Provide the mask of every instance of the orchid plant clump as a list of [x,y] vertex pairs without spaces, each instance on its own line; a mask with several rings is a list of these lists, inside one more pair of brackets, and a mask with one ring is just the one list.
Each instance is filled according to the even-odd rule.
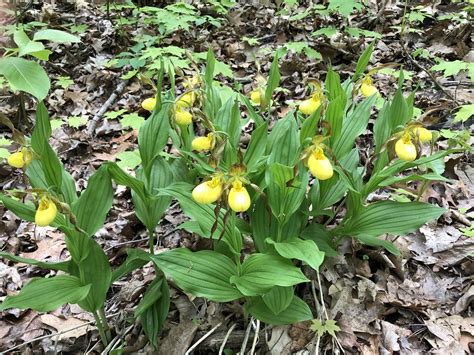
[[[113,282],[150,262],[154,264],[156,276],[134,311],[151,343],[155,346],[169,310],[168,279],[186,293],[217,302],[234,301],[253,317],[270,324],[288,324],[323,317],[300,297],[325,260],[338,255],[338,245],[345,238],[351,238],[363,244],[387,249],[390,253],[398,254],[396,247],[380,235],[403,235],[440,216],[444,209],[420,201],[400,202],[391,200],[371,202],[370,193],[398,182],[443,180],[443,158],[452,151],[434,151],[434,135],[413,118],[413,93],[406,98],[402,95],[402,78],[393,98],[386,100],[377,115],[373,129],[373,144],[369,153],[360,152],[354,142],[366,131],[375,100],[382,97],[365,72],[373,48],[371,44],[359,59],[354,75],[343,82],[335,71],[329,69],[325,82],[314,85],[308,98],[271,126],[273,110],[279,107],[273,95],[280,82],[278,58],[274,59],[267,79],[260,77],[250,97],[224,88],[214,77],[215,56],[209,51],[205,71],[183,80],[182,94],[176,95],[174,72],[159,72],[156,97],[145,99],[141,106],[152,113],[139,130],[138,142],[141,164],[132,176],[112,162],[103,165],[90,177],[86,190],[78,193],[71,175],[66,171],[48,142],[51,132],[47,110],[41,101],[38,105],[35,128],[31,138],[24,137],[20,143],[22,147],[8,159],[9,164],[25,173],[32,188],[19,193],[15,191],[0,193],[0,201],[21,218],[42,226],[49,225],[63,231],[71,259],[57,263],[44,262],[0,252],[0,257],[62,272],[50,278],[32,280],[17,294],[6,297],[0,308],[31,308],[40,311],[50,311],[66,303],[75,303],[93,314],[103,342],[107,344],[112,339],[105,312],[107,291]],[[113,182],[130,187],[136,214],[147,230],[149,237],[149,250],[129,249],[127,259],[113,270],[106,255],[93,236],[103,224],[112,205]],[[188,220],[179,227],[213,242],[209,250],[172,249],[155,254],[156,227],[173,199],[178,201]],[[243,127],[252,127],[249,141],[242,141]],[[251,249],[244,252],[244,236],[252,240]],[[164,88],[165,73],[171,84],[169,89]],[[176,153],[164,152],[171,145]]]

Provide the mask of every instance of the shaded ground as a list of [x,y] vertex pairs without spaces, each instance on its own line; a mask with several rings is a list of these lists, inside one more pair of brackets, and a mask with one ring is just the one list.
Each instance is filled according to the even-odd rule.
[[[472,82],[464,71],[446,77],[430,69],[435,63],[435,56],[449,61],[460,60],[472,62],[471,23],[456,18],[466,4],[442,2],[437,5],[410,4],[408,13],[413,13],[413,21],[405,21],[404,36],[400,36],[404,3],[383,2],[360,8],[355,15],[345,17],[340,14],[322,15],[314,11],[305,16],[307,3],[278,15],[279,9],[265,1],[243,2],[225,15],[220,15],[211,7],[197,3],[198,16],[210,16],[222,24],[215,27],[208,18],[202,26],[191,23],[188,31],[179,28],[160,36],[160,47],[176,46],[197,54],[211,47],[223,65],[221,79],[248,94],[258,71],[267,74],[274,49],[287,52],[280,61],[282,80],[277,99],[287,107],[305,96],[305,86],[311,78],[323,80],[329,62],[344,78],[353,71],[359,55],[376,34],[367,32],[368,37],[352,36],[342,29],[357,28],[380,34],[370,66],[387,65],[387,70],[374,76],[374,82],[385,98],[394,92],[401,63],[405,71],[407,91],[419,85],[414,104],[423,112],[424,121],[433,129],[463,128],[453,124],[455,106],[473,101]],[[330,337],[322,338],[321,348],[332,353],[339,347],[354,353],[434,353],[460,354],[474,351],[474,320],[472,316],[474,252],[471,224],[474,181],[472,158],[461,154],[447,158],[445,175],[452,183],[432,183],[422,200],[448,208],[448,212],[437,221],[423,227],[415,234],[394,240],[403,257],[397,258],[385,251],[364,247],[348,242],[341,246],[341,256],[328,260],[322,269],[322,289],[329,317],[336,319],[341,329],[337,334],[338,344]],[[136,77],[121,79],[133,69],[133,61],[120,68],[106,66],[107,62],[134,45],[133,34],[157,35],[157,26],[144,26],[131,9],[113,7],[108,18],[105,8],[79,2],[28,7],[21,22],[42,21],[54,27],[78,31],[83,43],[54,48],[50,63],[45,66],[51,78],[68,77],[74,82],[64,89],[56,80],[46,104],[56,125],[52,143],[80,187],[103,161],[118,159],[124,167],[136,167],[137,127],[147,115],[140,107],[141,99],[153,95],[152,88]],[[100,346],[91,316],[74,306],[66,306],[50,314],[12,310],[3,313],[0,319],[0,350],[40,353],[53,350],[75,353],[99,351]],[[217,325],[216,330],[195,349],[196,354],[217,354],[226,334],[232,329],[226,347],[238,352],[244,342],[246,330],[251,327],[238,304],[216,304],[189,298],[175,289],[172,293],[172,308],[162,337],[161,354],[181,354]],[[154,278],[152,267],[145,267],[111,287],[106,309],[127,353],[151,353],[139,326],[131,323],[131,316],[148,282]],[[51,229],[37,229],[0,207],[3,216],[0,222],[0,249],[35,259],[59,260],[67,258],[62,234]],[[108,222],[97,236],[114,266],[123,261],[128,246],[147,248],[145,230],[134,215],[129,191],[118,187]],[[261,327],[256,347],[258,353],[281,354],[315,349],[316,339],[307,322],[290,326]],[[202,247],[197,237],[176,228],[185,218],[174,202],[159,227],[160,248],[188,247],[198,249]],[[17,290],[30,278],[48,273],[35,267],[12,264],[3,259],[0,263],[0,298]],[[99,120],[92,139],[87,133],[87,127],[112,93],[125,81],[123,91]],[[21,176],[1,164],[2,189],[22,187]],[[1,99],[3,112],[13,119],[19,99],[5,91]],[[400,190],[388,189],[370,197],[375,200],[397,195],[399,199],[412,192],[415,186],[400,186]],[[310,305],[317,307],[312,290],[314,284],[300,287],[299,292]],[[311,34],[329,26],[339,31],[323,34]],[[31,115],[34,110],[33,102],[26,100],[27,112]],[[186,57],[182,54],[169,59],[175,64]],[[19,120],[17,125],[27,131],[29,122]],[[254,328],[247,342],[249,350],[254,338]],[[363,150],[370,135],[358,143]],[[75,330],[56,336],[57,332],[68,328]],[[438,144],[446,146],[446,139],[441,138]],[[473,121],[467,121],[464,126],[469,129]],[[274,119],[286,113],[277,111]],[[231,80],[230,69],[236,77]]]

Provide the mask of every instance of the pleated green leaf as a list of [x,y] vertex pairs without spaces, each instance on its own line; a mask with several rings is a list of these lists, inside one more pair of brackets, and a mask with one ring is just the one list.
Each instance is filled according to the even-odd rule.
[[276,242],[269,238],[267,238],[266,242],[273,245],[280,256],[289,259],[295,259],[303,261],[317,271],[324,260],[324,252],[320,251],[314,241],[310,240],[303,240],[298,238],[287,240],[283,242]]
[[223,302],[231,301],[242,297],[242,295],[230,282],[230,278],[237,274],[237,267],[230,258],[226,256],[213,251],[205,250],[207,251],[192,252],[187,249],[181,248],[165,252],[151,257],[158,267],[182,289],[196,296],[205,297],[212,301]]
[[352,235],[359,235],[378,236],[384,234],[402,235],[416,230],[430,220],[435,219],[445,212],[445,209],[430,204],[418,202],[410,202],[404,203],[392,201],[383,201],[370,204],[351,220],[347,226],[343,229],[345,234]]
[[32,309],[41,312],[47,312],[52,311],[67,303],[77,303],[84,299],[88,294],[90,289],[90,285],[84,286],[77,277],[64,275],[48,278],[34,279],[24,286],[18,295],[12,296],[8,296],[0,306],[0,310],[4,310],[9,308]]
[[245,308],[251,315],[263,322],[274,325],[280,325],[291,324],[308,320],[313,318],[312,312],[306,303],[298,297],[294,296],[289,306],[283,311],[276,315],[269,309],[261,297],[256,297],[250,300],[246,303]]
[[239,290],[246,296],[251,296],[262,295],[266,293],[275,286],[292,286],[300,283],[309,281],[304,275],[299,268],[293,266],[291,262],[279,256],[275,255],[256,253],[248,257],[244,262],[241,267],[240,275],[231,277],[231,282],[235,284]]

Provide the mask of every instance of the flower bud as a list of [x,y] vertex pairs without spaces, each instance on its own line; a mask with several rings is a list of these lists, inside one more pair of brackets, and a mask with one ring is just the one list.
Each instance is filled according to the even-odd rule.
[[233,184],[228,196],[228,204],[231,209],[236,212],[244,212],[249,209],[251,204],[251,200],[247,190],[243,186],[241,181],[237,180]]
[[323,153],[322,149],[318,148],[315,152],[312,153],[308,159],[308,167],[312,175],[319,180],[325,180],[330,179],[333,175],[333,168],[331,163],[327,157]]
[[414,130],[415,135],[418,137],[420,142],[423,143],[428,143],[433,139],[431,131],[423,127],[416,127]]
[[10,155],[7,160],[8,164],[13,167],[16,168],[20,169],[28,166],[32,161],[33,160],[33,156],[30,150],[26,148],[22,148],[22,149]]
[[213,134],[211,133],[206,136],[194,138],[192,142],[192,149],[199,152],[203,152],[208,151],[212,149],[213,141]]
[[395,151],[399,159],[407,161],[411,161],[415,160],[417,156],[417,152],[416,147],[412,142],[410,137],[409,134],[404,134],[395,144]]
[[144,100],[141,104],[142,108],[150,112],[152,112],[154,109],[156,105],[156,98],[152,97],[154,98],[148,98]]
[[223,190],[222,182],[219,177],[213,177],[211,180],[203,182],[195,187],[192,192],[192,196],[195,201],[202,204],[210,204],[215,202],[219,199],[222,194]]
[[302,101],[299,106],[299,111],[306,115],[310,115],[318,109],[321,103],[320,99],[316,97],[313,96],[312,98]]
[[378,93],[378,91],[376,87],[372,84],[372,81],[370,77],[366,77],[363,81],[360,88],[360,91],[363,96],[367,98],[373,95]]
[[42,227],[50,225],[54,220],[57,214],[57,205],[48,197],[44,196],[40,199],[38,208],[35,215],[35,222],[38,226]]
[[188,125],[192,123],[192,115],[190,112],[179,107],[177,107],[175,113],[175,120],[177,124],[185,126],[186,125]]

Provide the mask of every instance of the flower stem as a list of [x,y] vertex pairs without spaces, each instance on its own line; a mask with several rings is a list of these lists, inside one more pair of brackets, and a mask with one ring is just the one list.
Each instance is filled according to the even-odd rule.
[[104,306],[102,304],[102,306],[99,310],[99,315],[102,321],[102,325],[105,330],[105,332],[107,339],[108,343],[112,338],[112,337],[110,329],[105,312]]
[[103,325],[99,316],[97,312],[93,312],[93,314],[95,321],[97,329],[98,329],[101,340],[104,346],[107,346],[108,344],[108,340],[105,333]]
[[154,255],[154,246],[155,248],[154,239],[154,231],[152,230],[148,230],[149,248],[149,253],[152,255]]

